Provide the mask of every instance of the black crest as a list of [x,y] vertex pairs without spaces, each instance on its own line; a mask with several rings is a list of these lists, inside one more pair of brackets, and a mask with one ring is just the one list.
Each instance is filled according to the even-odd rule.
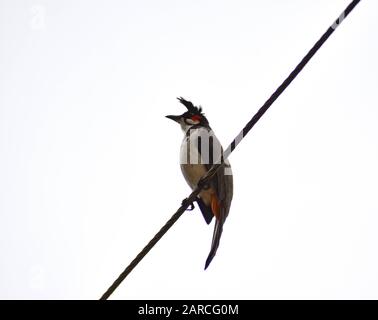
[[202,109],[203,108],[194,106],[192,102],[188,101],[181,97],[177,98],[180,102],[181,103],[187,108],[190,113],[202,115]]

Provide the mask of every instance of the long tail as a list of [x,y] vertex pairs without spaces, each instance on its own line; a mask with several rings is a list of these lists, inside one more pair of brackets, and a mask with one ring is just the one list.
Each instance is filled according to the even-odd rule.
[[222,234],[223,228],[223,222],[216,219],[214,229],[213,238],[210,252],[207,258],[204,269],[206,270],[209,265],[213,259],[216,254],[217,250],[219,246],[220,240]]

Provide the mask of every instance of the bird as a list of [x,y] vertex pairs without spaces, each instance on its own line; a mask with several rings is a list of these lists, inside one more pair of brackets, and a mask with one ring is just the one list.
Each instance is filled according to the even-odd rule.
[[[206,270],[215,256],[218,249],[225,221],[229,213],[233,195],[233,177],[230,163],[227,159],[223,159],[223,149],[221,144],[211,128],[208,120],[202,111],[202,107],[194,106],[192,102],[178,96],[179,102],[186,107],[187,111],[180,115],[167,115],[166,117],[180,124],[182,130],[184,134],[180,149],[180,165],[182,173],[187,183],[193,191],[196,188],[199,181],[206,173],[210,169],[214,163],[219,163],[221,166],[214,176],[203,188],[195,200],[207,224],[210,224],[214,216],[215,221],[212,241],[210,251],[206,260],[204,269]],[[194,205],[192,204],[188,210],[194,210]]]

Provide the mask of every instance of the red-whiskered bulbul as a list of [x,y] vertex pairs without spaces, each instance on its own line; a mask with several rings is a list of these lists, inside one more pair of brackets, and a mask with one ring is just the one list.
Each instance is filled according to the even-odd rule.
[[166,117],[179,123],[185,134],[181,145],[180,154],[180,162],[181,170],[186,181],[193,191],[196,187],[198,182],[206,173],[214,163],[222,163],[222,165],[211,180],[202,190],[199,194],[196,200],[204,218],[208,225],[215,216],[215,223],[211,249],[205,264],[205,270],[209,265],[217,251],[223,229],[223,225],[227,217],[229,212],[233,194],[233,180],[231,168],[227,159],[223,161],[223,149],[219,141],[213,132],[206,117],[202,112],[202,108],[194,106],[191,102],[181,97],[177,99],[187,108],[186,112],[180,115],[170,115]]

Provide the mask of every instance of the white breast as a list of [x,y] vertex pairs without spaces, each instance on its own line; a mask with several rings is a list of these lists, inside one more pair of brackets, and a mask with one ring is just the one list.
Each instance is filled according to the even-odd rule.
[[[207,171],[205,164],[211,164],[210,160],[214,163],[221,159],[222,147],[219,141],[213,132],[213,131],[203,127],[192,129],[189,133],[184,136],[181,146],[180,155],[180,163],[182,172],[187,182],[192,189],[194,189],[200,179]],[[199,141],[201,146],[201,154],[198,149]],[[210,152],[213,154],[211,158]],[[228,164],[228,160],[224,161]],[[210,146],[212,143],[212,149]]]

